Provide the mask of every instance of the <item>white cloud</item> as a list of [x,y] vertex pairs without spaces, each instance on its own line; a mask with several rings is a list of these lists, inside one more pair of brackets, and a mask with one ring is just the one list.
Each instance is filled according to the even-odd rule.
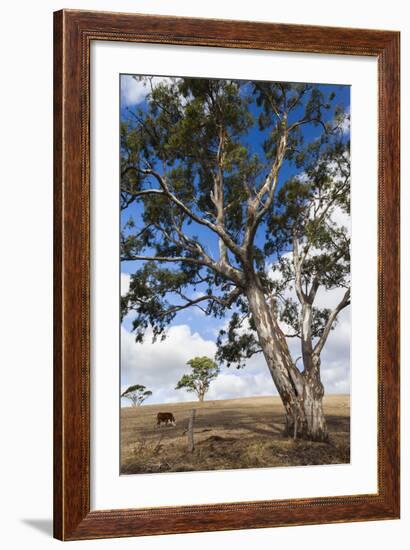
[[130,282],[130,274],[121,272],[121,278],[120,282],[121,290],[121,296],[123,296],[127,294],[129,290]]
[[[153,392],[153,396],[146,401],[149,403],[162,403],[195,400],[195,395],[184,391],[174,389],[177,382],[184,373],[189,371],[186,362],[193,357],[202,355],[214,357],[216,351],[215,336],[207,340],[186,324],[170,326],[166,340],[152,343],[152,330],[148,330],[142,344],[136,343],[134,335],[122,327],[121,332],[121,380],[124,387],[134,383],[143,384]],[[234,367],[223,367],[217,379],[212,382],[206,399],[223,399],[263,395],[277,395],[263,353],[258,353],[248,360],[245,368],[239,370]],[[335,329],[331,332],[322,353],[321,364],[322,379],[326,393],[348,393],[350,386],[350,342],[351,336],[350,309],[346,308],[340,313]],[[314,304],[320,308],[334,308],[344,294],[344,289],[327,290],[320,287]],[[300,340],[296,338],[287,338],[291,354],[294,360],[301,355]],[[121,289],[123,294],[129,289],[130,274],[121,273]],[[228,323],[226,319],[215,332],[219,332],[219,328],[227,328]]]
[[321,355],[321,375],[326,393],[349,393],[350,389],[350,362],[351,340],[351,319],[350,308],[345,308],[339,315],[337,324],[329,336]]
[[151,86],[154,87],[161,83],[169,83],[176,80],[168,77],[150,77],[151,85],[146,79],[142,80],[135,79],[132,75],[121,75],[121,99],[122,105],[128,107],[132,105],[136,105],[142,102],[151,90]]
[[198,333],[192,332],[188,325],[176,325],[169,328],[167,338],[162,342],[158,340],[152,344],[152,331],[148,329],[143,344],[135,343],[135,336],[122,327],[121,332],[121,370],[122,384],[140,383],[146,386],[154,393],[149,402],[164,402],[186,400],[192,400],[192,396],[180,390],[173,390],[179,379],[187,370],[186,362],[194,356],[205,356],[214,357],[216,350],[216,346],[214,342],[202,338]]
[[347,135],[350,133],[350,117],[346,117],[343,121],[341,125],[342,134]]
[[[351,334],[351,322],[350,307],[347,307],[338,315],[337,322],[330,333],[321,355],[321,375],[326,393],[348,393],[350,386],[350,356]],[[338,288],[327,290],[321,286],[318,290],[314,303],[314,307],[332,309],[341,301],[346,289],[342,288]],[[287,338],[288,345],[292,356],[294,360],[301,356],[301,347],[299,338]],[[287,290],[284,294],[285,297],[292,297],[297,303],[296,293],[294,288]],[[279,273],[271,269],[269,275],[272,280],[276,280],[281,277]],[[294,330],[282,323],[279,324],[284,332],[290,333]],[[290,251],[286,256],[291,260],[292,258]],[[300,361],[297,362],[299,368],[301,365]]]
[[231,368],[228,373],[228,368],[218,376],[218,378],[211,383],[210,388],[205,399],[225,399],[269,395],[277,395],[277,391],[265,364],[259,366],[260,372],[253,373],[249,367],[239,371]]
[[[134,383],[143,384],[153,392],[153,396],[146,403],[162,403],[195,400],[195,395],[184,391],[174,389],[177,382],[184,373],[188,372],[186,362],[193,357],[205,355],[211,357],[215,356],[216,346],[212,340],[206,340],[186,325],[177,325],[170,328],[166,340],[152,343],[152,332],[148,331],[142,344],[136,343],[134,335],[123,328],[121,330],[121,382],[124,387]],[[206,399],[224,399],[263,395],[278,395],[268,369],[263,354],[259,353],[248,360],[245,368],[241,369],[223,367],[218,378],[211,383]],[[350,310],[344,310],[341,314],[336,328],[332,331],[322,354],[322,378],[326,393],[348,393],[350,386]],[[300,355],[300,341],[296,339],[288,339],[291,353],[294,359]],[[320,300],[325,304],[330,300],[324,297]]]
[[128,75],[121,75],[121,101],[124,106],[128,106],[137,104],[143,101],[148,92],[145,82],[136,80],[132,76]]
[[[350,383],[350,359],[351,331],[350,310],[347,308],[339,314],[337,323],[331,332],[321,354],[321,378],[325,389],[325,393],[349,393]],[[287,339],[291,355],[295,361],[301,355],[301,346],[299,338],[289,338]],[[297,364],[300,369],[301,365],[300,359]],[[330,298],[324,301],[330,302]]]
[[[338,314],[337,322],[330,333],[321,355],[321,375],[326,393],[348,393],[350,386],[350,357],[351,335],[351,319],[350,308],[348,307]],[[328,290],[320,286],[316,297],[314,305],[319,308],[326,308],[333,309],[341,300],[345,292],[345,288],[339,288]],[[300,339],[296,338],[287,338],[291,353],[294,360],[301,355]],[[300,361],[298,365],[300,368]]]
[[348,135],[350,132],[351,122],[350,109],[350,105],[346,110],[346,115],[343,121],[341,126],[342,132],[344,135]]
[[[181,401],[191,401],[196,399],[195,395],[182,390],[174,390],[176,383],[184,373],[188,372],[187,361],[195,356],[204,356],[214,357],[217,348],[213,341],[202,338],[199,334],[194,332],[186,325],[176,325],[169,329],[167,338],[161,342],[152,343],[152,332],[148,331],[143,343],[136,343],[134,335],[123,328],[121,330],[121,383],[124,388],[133,383],[143,384],[154,393],[146,403],[161,403]],[[233,368],[222,367],[219,377],[211,383],[206,399],[223,399],[262,395],[277,395],[276,390],[262,355],[259,354],[250,359],[246,367],[240,370]]]
[[332,211],[330,218],[338,227],[342,227],[342,226],[347,229],[350,234],[351,228],[351,219],[350,214],[342,210],[342,208],[338,206],[336,206]]

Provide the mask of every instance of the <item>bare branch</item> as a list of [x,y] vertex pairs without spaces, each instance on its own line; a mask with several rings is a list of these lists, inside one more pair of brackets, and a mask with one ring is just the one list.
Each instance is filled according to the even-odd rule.
[[[213,190],[211,193],[211,199],[216,209],[216,225],[221,228],[221,230],[225,231],[225,221],[224,202],[223,179],[224,160],[225,158],[224,148],[226,139],[225,131],[222,126],[219,130],[219,143],[216,157],[217,163],[217,173],[213,174],[214,186]],[[227,246],[223,239],[220,236],[219,241],[219,251],[221,264],[227,265],[229,264]]]
[[302,288],[302,265],[301,256],[299,253],[299,244],[297,236],[295,230],[293,233],[293,262],[295,274],[295,288],[298,299],[301,304],[306,304],[308,299]]
[[314,298],[316,297],[317,291],[319,287],[319,281],[317,276],[314,276],[312,283],[311,288],[307,297],[310,304],[313,304]]
[[255,87],[258,89],[268,102],[272,110],[279,121],[281,120],[281,115],[278,109],[276,104],[273,100],[270,94],[266,92],[264,88],[261,83],[255,82],[254,83]]
[[189,257],[179,256],[172,257],[156,256],[132,255],[121,257],[121,261],[135,261],[139,260],[148,261],[171,262],[188,262],[197,264],[202,265],[208,265],[202,260],[198,259]]
[[214,260],[207,254],[201,244],[195,240],[187,236],[177,225],[175,221],[173,221],[173,225],[174,229],[177,233],[179,239],[175,239],[171,234],[162,227],[157,224],[153,224],[155,228],[163,234],[167,239],[178,247],[190,252],[195,255],[199,253],[206,265],[210,267],[216,265]]
[[[221,299],[220,297],[213,295],[209,295],[207,294],[194,299],[187,298],[183,293],[178,293],[186,302],[185,304],[177,305],[172,307],[161,314],[160,317],[164,317],[167,315],[172,314],[177,312],[188,308],[192,306],[198,306],[201,302],[206,301],[210,301],[215,302],[225,307],[229,307],[234,301],[241,293],[240,289],[236,288],[224,299]],[[207,312],[202,308],[200,308],[205,314]]]
[[129,189],[125,190],[121,191],[124,192],[133,196],[134,197],[139,197],[149,195],[161,195],[165,196],[165,194],[163,191],[156,189],[149,189],[137,191],[127,190]]
[[226,245],[240,260],[243,256],[242,251],[238,245],[233,240],[222,227],[210,221],[203,218],[196,214],[181,201],[176,195],[172,193],[166,180],[167,179],[150,167],[149,169],[141,169],[142,174],[152,175],[159,183],[165,195],[185,213],[189,217],[196,222],[209,228],[221,238]]
[[[256,192],[255,197],[248,193],[248,217],[243,246],[248,260],[252,260],[252,251],[254,238],[258,227],[263,217],[271,206],[273,202],[278,180],[278,175],[285,155],[288,131],[284,130],[279,143],[277,155],[275,161],[272,166],[270,171],[260,189]],[[265,202],[263,202],[266,195],[267,195]]]
[[342,299],[339,303],[334,309],[330,315],[323,332],[316,345],[313,351],[314,356],[319,357],[328,337],[334,323],[339,313],[346,307],[350,304],[351,289],[349,287],[345,293]]

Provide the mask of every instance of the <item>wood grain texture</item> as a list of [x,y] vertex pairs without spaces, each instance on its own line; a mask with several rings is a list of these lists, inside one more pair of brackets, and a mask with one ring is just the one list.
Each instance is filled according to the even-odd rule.
[[[54,347],[54,536],[66,540],[219,530],[398,518],[400,501],[399,448],[399,124],[399,33],[386,31],[167,17],[64,10],[54,14]],[[91,40],[102,40],[190,45],[373,56],[378,59],[379,93],[378,249],[379,254],[378,308],[378,494],[339,497],[145,509],[90,511],[89,478],[90,456],[89,378],[90,374],[89,227],[90,222],[89,201],[89,54]]]
[[62,421],[63,408],[62,393],[63,388],[62,383],[63,364],[62,357],[62,271],[62,175],[63,162],[62,149],[63,140],[62,135],[62,58],[62,13],[54,15],[54,64],[53,68],[54,90],[54,174],[53,215],[54,247],[53,251],[54,271],[53,305],[54,311],[53,343],[54,363],[53,390],[54,404],[53,427],[54,440],[53,445],[54,450],[53,459],[54,481],[53,501],[54,517],[54,535],[63,538],[63,486],[62,482],[63,474],[62,462],[63,448]]

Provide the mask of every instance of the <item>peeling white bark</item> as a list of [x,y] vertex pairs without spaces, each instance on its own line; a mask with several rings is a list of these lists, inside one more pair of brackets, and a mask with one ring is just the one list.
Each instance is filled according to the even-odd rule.
[[[320,380],[320,366],[317,361],[308,372],[300,373],[293,363],[285,338],[265,299],[263,292],[255,281],[247,291],[249,306],[253,316],[261,347],[274,383],[282,400],[286,413],[286,423],[285,434],[289,436],[320,441],[326,441],[328,437],[322,402],[323,396],[323,386]],[[308,334],[311,328],[307,326],[310,316],[306,313],[306,330]]]

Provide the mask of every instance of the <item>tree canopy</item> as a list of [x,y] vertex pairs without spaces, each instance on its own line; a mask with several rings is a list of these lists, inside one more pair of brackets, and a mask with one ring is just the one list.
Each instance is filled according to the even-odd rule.
[[205,356],[201,357],[195,357],[186,363],[191,367],[191,372],[188,374],[184,374],[178,382],[175,389],[184,389],[189,392],[194,392],[200,401],[204,400],[205,395],[209,389],[210,384],[212,380],[216,379],[219,373],[219,367],[211,358]]
[[[124,222],[121,233],[121,260],[133,266],[129,292],[121,300],[122,314],[134,312],[132,329],[139,343],[150,326],[154,339],[166,337],[166,329],[178,313],[189,307],[199,308],[209,316],[228,320],[228,326],[219,333],[217,360],[230,365],[243,366],[252,355],[263,352],[275,383],[284,400],[295,399],[308,378],[317,380],[316,394],[322,394],[319,372],[321,352],[341,310],[350,304],[350,234],[345,220],[350,212],[350,166],[348,125],[349,117],[338,97],[338,87],[315,84],[176,78],[153,82],[150,77],[134,77],[147,88],[146,101],[129,110],[121,125],[121,204]],[[317,306],[318,290],[345,288],[344,296],[331,310]],[[298,368],[286,345],[286,337],[301,339],[302,366]]]
[[[228,308],[234,311],[230,331],[220,335],[220,358],[236,364],[258,350],[251,321],[247,326],[247,334],[237,335],[237,330],[250,315],[241,288],[245,283],[247,270],[255,270],[259,274],[266,295],[274,300],[281,319],[293,329],[292,334],[300,334],[297,322],[301,302],[285,293],[298,279],[302,288],[349,286],[350,264],[348,231],[335,223],[334,212],[349,212],[350,183],[349,142],[342,131],[347,117],[339,105],[333,105],[335,94],[333,90],[326,95],[324,87],[308,84],[270,83],[198,79],[172,79],[150,88],[150,78],[145,78],[148,94],[146,104],[131,111],[129,119],[121,125],[121,205],[130,214],[123,227],[121,245],[121,261],[146,260],[134,271],[128,295],[122,299],[122,312],[135,311],[133,326],[137,339],[141,341],[148,326],[152,326],[155,337],[162,334],[178,312],[190,306],[200,307],[209,315],[222,317]],[[331,312],[314,309],[313,336],[320,337],[324,332]],[[280,183],[279,173],[285,164],[294,166],[296,175]],[[298,243],[301,255],[299,275],[290,253]],[[317,137],[308,142],[303,128],[309,126],[317,128]]]
[[149,397],[152,395],[152,391],[146,389],[146,386],[137,384],[129,386],[121,395],[121,398],[125,398],[131,401],[134,407],[139,406]]

